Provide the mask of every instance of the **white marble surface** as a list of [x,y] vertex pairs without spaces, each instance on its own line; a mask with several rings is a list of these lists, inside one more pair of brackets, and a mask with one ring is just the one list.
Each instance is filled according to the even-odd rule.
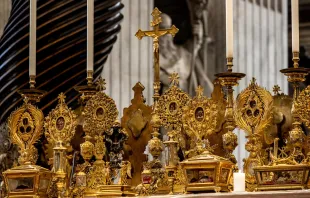
[[177,195],[167,195],[149,196],[152,197],[157,197],[178,198],[197,198],[201,197],[216,198],[222,197],[227,198],[274,198],[310,198],[310,190],[292,190],[290,191],[276,191],[256,192],[242,192],[222,193],[209,193],[197,194]]

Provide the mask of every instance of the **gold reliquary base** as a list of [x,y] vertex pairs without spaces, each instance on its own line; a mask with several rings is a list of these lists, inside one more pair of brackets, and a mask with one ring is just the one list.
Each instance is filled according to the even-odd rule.
[[280,190],[288,190],[307,189],[307,184],[309,179],[309,175],[310,165],[305,165],[299,164],[301,165],[286,165],[264,166],[259,166],[254,168],[256,178],[257,182],[257,186],[256,191]]
[[85,198],[89,198],[114,197],[118,197],[125,196],[130,197],[135,196],[135,194],[132,190],[131,186],[127,185],[102,185],[99,190],[90,190],[92,189],[87,190],[84,192],[84,196]]

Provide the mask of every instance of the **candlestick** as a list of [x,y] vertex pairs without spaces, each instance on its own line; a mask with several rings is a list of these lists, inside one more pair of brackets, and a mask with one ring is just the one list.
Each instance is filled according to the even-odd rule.
[[234,183],[234,192],[244,192],[245,190],[245,173],[242,173],[240,169],[238,173],[234,173],[233,175]]
[[37,23],[36,25],[37,11],[37,0],[30,0],[30,10],[29,35],[29,76],[36,76],[36,29]]
[[291,0],[291,6],[292,24],[292,51],[295,52],[299,52],[299,0]]
[[94,0],[87,0],[87,71],[93,71],[94,59]]
[[226,57],[233,57],[233,0],[226,0]]

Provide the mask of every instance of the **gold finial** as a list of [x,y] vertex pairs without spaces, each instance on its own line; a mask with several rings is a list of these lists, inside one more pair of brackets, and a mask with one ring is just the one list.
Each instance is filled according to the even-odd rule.
[[179,84],[179,77],[178,73],[174,73],[176,72],[172,73],[170,77],[169,76],[170,84],[171,85],[173,85],[178,86]]
[[281,90],[280,86],[278,85],[274,85],[273,89],[274,95],[279,95],[279,93]]
[[252,85],[256,84],[256,80],[253,76],[251,82]]
[[28,104],[29,102],[29,98],[25,96],[24,95],[24,99],[23,100],[25,104]]
[[60,105],[61,104],[65,103],[65,99],[66,97],[64,93],[62,92],[61,92],[58,97],[59,101]]
[[104,79],[100,76],[96,83],[97,85],[97,87],[96,87],[98,91],[101,91],[106,90],[105,84],[106,85],[105,79]]
[[199,85],[196,89],[196,96],[200,97],[203,96],[204,88],[203,87]]

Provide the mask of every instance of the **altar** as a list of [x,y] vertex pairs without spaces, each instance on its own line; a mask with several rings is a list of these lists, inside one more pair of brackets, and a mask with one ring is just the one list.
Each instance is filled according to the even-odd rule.
[[278,191],[258,192],[242,192],[222,193],[209,193],[197,194],[177,195],[157,196],[150,196],[150,198],[153,197],[158,197],[177,198],[202,198],[206,197],[211,198],[258,198],[271,198],[269,197],[276,198],[288,198],[286,197],[293,198],[309,198],[310,196],[310,190],[297,190],[295,191]]
[[[310,86],[300,91],[299,83],[303,82],[310,70],[299,66],[299,45],[293,38],[293,68],[280,70],[294,86],[294,97],[282,93],[278,84],[273,87],[273,94],[258,84],[254,76],[245,89],[234,98],[234,88],[247,74],[233,71],[233,0],[226,0],[227,70],[215,75],[214,87],[211,97],[205,96],[203,87],[197,84],[195,97],[180,88],[180,75],[174,71],[169,78],[170,84],[166,91],[161,90],[159,55],[160,38],[169,35],[173,37],[180,31],[174,24],[166,28],[160,27],[163,22],[161,12],[157,7],[152,12],[151,30],[138,30],[135,35],[140,40],[149,37],[153,42],[154,63],[153,104],[147,106],[143,92],[145,87],[139,82],[132,88],[134,97],[129,107],[121,110],[117,108],[116,101],[106,93],[106,79],[95,78],[94,61],[94,0],[87,0],[87,55],[86,76],[87,84],[74,86],[75,91],[80,94],[79,108],[75,110],[68,106],[66,92],[59,93],[57,105],[46,115],[37,105],[46,94],[36,83],[36,50],[30,50],[36,47],[36,0],[30,0],[30,42],[29,89],[19,89],[23,104],[10,114],[7,122],[11,142],[18,146],[20,155],[15,165],[2,173],[4,180],[2,184],[0,197],[14,198],[84,198],[149,196],[156,197],[263,198],[267,197],[278,198],[288,197],[293,198],[310,198],[309,182],[310,166],[310,135],[304,132],[302,125],[310,129]],[[244,149],[250,153],[244,160],[244,166],[239,168],[234,152],[238,144],[238,137],[234,131],[237,127],[246,133],[247,142]],[[297,20],[298,6],[295,1],[292,11],[292,22]],[[46,167],[38,163],[45,160]],[[124,111],[120,121],[119,111]],[[294,22],[294,29],[298,29],[297,22]],[[44,144],[41,148],[38,142]]]

